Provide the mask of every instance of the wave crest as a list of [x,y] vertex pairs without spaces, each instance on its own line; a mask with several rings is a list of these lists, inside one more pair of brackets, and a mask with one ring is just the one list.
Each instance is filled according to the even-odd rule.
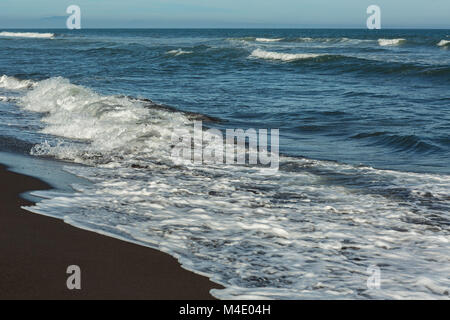
[[323,56],[323,54],[301,53],[298,54],[284,53],[266,51],[259,49],[257,49],[252,52],[251,57],[256,58],[271,60],[278,60],[288,62],[294,61],[301,60],[316,58],[322,56]]
[[167,51],[167,55],[168,54],[176,56],[188,54],[192,54],[194,52],[190,51],[185,51],[181,49],[175,49],[177,50],[173,50]]
[[405,135],[391,134],[388,132],[381,131],[383,132],[378,132],[360,133],[353,136],[350,138],[357,139],[369,139],[372,141],[371,145],[377,145],[389,147],[397,151],[402,152],[415,152],[422,153],[440,151],[440,148],[430,143],[424,141],[419,137],[415,135]]
[[403,38],[399,38],[397,39],[378,39],[378,42],[380,46],[396,46],[402,44],[407,40]]
[[27,38],[32,38],[49,39],[53,39],[55,36],[55,34],[51,33],[41,33],[21,32],[0,32],[0,37],[8,37]]
[[441,40],[437,45],[437,46],[441,46],[442,47],[446,46],[450,44],[450,40]]
[[9,90],[16,90],[27,89],[32,88],[35,84],[35,82],[31,80],[21,80],[14,77],[11,77],[4,75],[0,78],[0,88],[3,88]]
[[60,144],[42,143],[33,149],[32,154],[52,157],[91,165],[122,162],[126,159],[137,159],[141,155],[151,159],[170,159],[170,143],[160,143],[170,141],[173,130],[184,127],[190,120],[190,116],[180,111],[176,112],[163,108],[149,100],[132,98],[125,96],[107,96],[99,94],[88,88],[70,83],[67,79],[58,77],[37,82],[33,89],[20,99],[18,104],[27,110],[42,113],[45,126],[41,133],[53,135],[63,139]]
[[256,38],[256,40],[254,41],[261,42],[278,42],[283,40],[285,38]]

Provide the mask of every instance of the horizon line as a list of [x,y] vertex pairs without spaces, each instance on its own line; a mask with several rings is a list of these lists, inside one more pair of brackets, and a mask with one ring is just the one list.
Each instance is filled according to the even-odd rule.
[[[189,29],[193,30],[210,29],[220,30],[235,29],[261,30],[268,29],[281,29],[290,30],[313,29],[332,29],[365,30],[369,30],[369,29],[362,27],[87,27],[79,29],[73,29],[73,30],[65,28],[41,27],[0,27],[1,29],[20,30],[32,30],[36,29],[49,30],[68,30],[72,31],[81,30],[101,30],[105,29],[114,30],[124,29],[137,30],[147,30],[151,29],[160,30]],[[450,30],[450,26],[448,27],[396,27],[391,26],[378,29],[370,30],[371,31],[394,30]]]

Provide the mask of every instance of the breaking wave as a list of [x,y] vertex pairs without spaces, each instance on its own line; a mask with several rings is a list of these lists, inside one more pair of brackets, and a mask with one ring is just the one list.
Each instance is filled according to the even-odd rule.
[[168,54],[176,56],[188,54],[192,54],[194,52],[190,51],[185,51],[181,49],[175,49],[177,50],[173,50],[167,51],[167,55]]
[[34,86],[35,82],[31,80],[20,80],[14,77],[3,75],[0,79],[0,88],[3,88],[9,90],[13,90],[28,89]]
[[406,42],[406,39],[400,38],[398,39],[378,39],[378,42],[380,46],[397,46]]
[[347,37],[339,37],[333,38],[315,37],[283,38],[269,38],[247,37],[240,38],[227,38],[227,40],[241,41],[247,43],[251,42],[270,43],[275,43],[279,42],[286,43],[307,43],[312,44],[333,45],[364,46],[375,44],[382,47],[399,46],[407,43],[411,45],[424,46],[436,46],[445,47],[449,45],[450,41],[443,39],[436,44],[435,40],[426,40],[428,41],[414,39],[396,38],[391,39],[387,38],[373,39],[351,38]]
[[252,52],[250,56],[254,58],[266,59],[271,60],[278,60],[288,62],[294,61],[301,60],[316,58],[321,56],[325,56],[323,54],[303,53],[296,54],[286,53],[272,52],[259,49],[257,49]]
[[312,42],[320,43],[339,44],[343,43],[352,44],[356,45],[364,43],[369,43],[374,42],[374,40],[366,39],[361,39],[344,37],[330,38],[318,38],[306,37],[302,37],[300,38],[296,38],[289,41],[292,42],[299,42],[314,43]]
[[53,39],[55,36],[55,34],[51,33],[41,33],[21,32],[0,32],[0,37],[7,37],[26,38],[32,38],[49,39]]
[[88,88],[72,84],[66,79],[58,77],[38,82],[34,85],[33,89],[20,99],[18,103],[27,110],[44,114],[42,121],[47,125],[41,132],[79,142],[73,143],[59,143],[53,146],[46,142],[33,148],[32,153],[38,155],[52,156],[56,158],[92,165],[100,163],[118,163],[123,161],[124,157],[132,157],[135,161],[139,154],[147,156],[151,158],[166,159],[170,157],[171,143],[161,144],[161,140],[169,142],[173,131],[184,127],[193,120],[215,121],[214,119],[203,115],[179,111],[172,108],[157,104],[147,99],[138,99],[126,96],[104,96],[97,93]]
[[255,41],[260,42],[278,42],[283,40],[283,38],[256,38]]

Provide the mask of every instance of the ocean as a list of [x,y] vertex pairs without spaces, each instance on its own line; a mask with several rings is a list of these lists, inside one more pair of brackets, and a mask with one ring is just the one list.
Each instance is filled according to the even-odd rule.
[[[102,29],[78,30],[0,30],[0,150],[64,162],[64,170],[90,183],[72,183],[73,192],[53,190],[33,192],[41,201],[26,210],[66,220],[71,225],[165,251],[178,259],[184,268],[205,275],[226,288],[211,291],[218,299],[357,299],[449,298],[450,280],[450,30],[238,29]],[[280,170],[269,177],[252,165],[208,164],[186,166],[174,164],[171,154],[173,130],[192,128],[194,121],[202,121],[206,127],[216,129],[279,129]],[[381,277],[379,289],[367,284],[374,269]]]

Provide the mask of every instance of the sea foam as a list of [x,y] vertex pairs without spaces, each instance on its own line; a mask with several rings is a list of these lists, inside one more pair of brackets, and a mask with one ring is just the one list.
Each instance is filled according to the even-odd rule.
[[446,46],[450,44],[450,40],[441,40],[437,45],[442,47]]

